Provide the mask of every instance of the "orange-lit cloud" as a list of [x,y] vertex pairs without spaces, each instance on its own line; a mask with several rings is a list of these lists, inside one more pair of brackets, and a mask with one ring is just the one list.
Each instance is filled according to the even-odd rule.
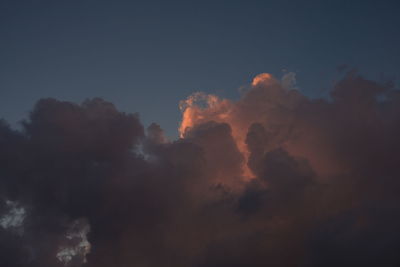
[[304,129],[315,137],[303,136],[301,138],[294,139],[290,137],[291,131],[294,125],[300,121],[296,119],[297,114],[294,111],[300,106],[307,103],[308,99],[301,95],[297,90],[288,88],[286,80],[279,81],[270,74],[266,73],[262,73],[255,76],[251,83],[251,85],[241,98],[237,102],[226,99],[222,99],[215,95],[198,92],[191,95],[185,100],[181,101],[180,106],[182,113],[182,119],[179,131],[181,138],[185,138],[185,133],[195,126],[209,121],[213,121],[222,123],[226,123],[232,128],[232,135],[238,148],[244,157],[244,162],[242,168],[244,180],[249,180],[255,176],[251,169],[248,167],[249,153],[246,141],[249,127],[255,123],[261,124],[267,131],[272,133],[268,150],[281,146],[285,147],[288,151],[294,155],[308,158],[314,169],[321,174],[333,174],[342,169],[337,167],[341,164],[330,154],[330,150],[326,148],[324,156],[321,156],[321,149],[325,144],[318,144],[319,136],[319,132],[303,127],[308,127],[307,124],[298,125],[296,130]]
[[[243,155],[245,159],[244,163],[242,167],[244,180],[248,180],[254,177],[254,175],[247,165],[249,153],[246,143],[246,137],[248,129],[252,123],[269,123],[268,118],[274,116],[273,111],[275,105],[281,102],[285,105],[290,105],[291,97],[286,95],[286,90],[279,81],[274,78],[271,74],[266,73],[262,73],[254,77],[249,89],[240,100],[236,102],[226,99],[222,99],[215,95],[198,92],[191,95],[185,100],[181,101],[180,106],[182,113],[182,120],[179,129],[180,136],[184,138],[186,132],[197,125],[210,121],[227,123],[232,128],[232,135],[238,148]],[[268,114],[271,109],[271,114]]]
[[253,87],[261,85],[266,85],[270,82],[273,82],[274,80],[273,76],[271,74],[267,73],[261,73],[254,77],[254,78],[251,84],[252,84]]

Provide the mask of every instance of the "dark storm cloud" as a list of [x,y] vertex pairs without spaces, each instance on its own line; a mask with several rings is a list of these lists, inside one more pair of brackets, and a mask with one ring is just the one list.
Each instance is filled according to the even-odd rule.
[[[397,266],[400,262],[398,251],[400,240],[397,228],[400,223],[400,161],[400,94],[390,83],[382,84],[365,79],[354,72],[350,72],[333,87],[330,100],[312,100],[285,86],[268,75],[259,76],[249,91],[237,102],[219,101],[211,97],[211,106],[191,109],[187,116],[195,114],[181,139],[169,142],[158,124],[150,125],[146,133],[137,115],[119,112],[112,104],[101,99],[87,100],[80,105],[51,99],[39,100],[20,132],[11,130],[3,120],[0,125],[0,266],[88,266],[103,267],[117,266],[328,266]],[[248,178],[245,165],[254,177]]]

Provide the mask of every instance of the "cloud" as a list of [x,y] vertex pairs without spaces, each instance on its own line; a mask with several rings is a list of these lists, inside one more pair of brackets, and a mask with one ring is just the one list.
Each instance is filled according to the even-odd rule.
[[282,77],[281,81],[282,87],[287,89],[290,90],[297,89],[296,82],[297,84],[296,77],[296,73],[292,72],[286,72]]
[[313,266],[397,266],[400,262],[397,251],[400,235],[396,234],[400,219],[400,172],[398,168],[400,145],[400,94],[390,83],[382,84],[365,79],[352,70],[331,89],[331,99],[309,99],[294,88],[295,75],[291,74],[281,81],[266,73],[256,76],[240,99],[235,101],[197,92],[181,102],[182,120],[179,140],[168,140],[159,125],[154,123],[145,131],[138,115],[119,112],[113,104],[98,98],[87,100],[80,104],[49,99],[38,100],[20,132],[10,129],[5,121],[0,121],[0,230],[0,266],[74,266],[104,267],[115,266]]
[[17,228],[21,227],[24,221],[26,216],[26,212],[24,208],[22,207],[18,207],[17,203],[10,201],[7,200],[5,203],[6,205],[9,210],[1,219],[0,217],[0,226],[4,228],[5,229],[13,228]]

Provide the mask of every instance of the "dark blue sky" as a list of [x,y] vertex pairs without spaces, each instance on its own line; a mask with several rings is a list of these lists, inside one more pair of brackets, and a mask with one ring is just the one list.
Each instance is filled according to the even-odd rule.
[[121,110],[129,112],[139,112],[142,120],[146,125],[154,121],[160,124],[174,138],[180,117],[178,102],[194,91],[203,91],[233,98],[238,98],[237,88],[250,82],[253,76],[261,72],[268,72],[280,77],[283,69],[296,72],[299,89],[308,95],[315,96],[322,95],[337,76],[336,66],[344,64],[357,68],[367,76],[378,80],[382,72],[386,77],[395,78],[400,75],[400,21],[398,1],[202,1],[142,1],[56,0],[48,1],[34,0],[30,1],[2,0],[0,4],[0,115],[14,125],[18,120],[25,118],[35,102],[41,97],[52,97],[81,103],[85,99],[99,96],[114,103]]

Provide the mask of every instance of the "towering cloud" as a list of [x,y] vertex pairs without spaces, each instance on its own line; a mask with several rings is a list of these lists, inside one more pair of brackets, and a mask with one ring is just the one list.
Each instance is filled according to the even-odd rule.
[[398,253],[400,215],[400,94],[391,83],[382,84],[366,79],[350,71],[332,90],[330,99],[310,99],[295,88],[295,74],[289,73],[280,81],[265,73],[256,76],[238,102],[197,92],[181,102],[182,116],[179,140],[168,141],[158,124],[153,124],[145,131],[137,115],[119,112],[113,104],[97,98],[77,104],[44,98],[37,103],[20,131],[13,131],[4,121],[0,122],[0,266],[54,267],[59,266],[119,267],[128,266],[197,266],[396,266],[400,264]]

